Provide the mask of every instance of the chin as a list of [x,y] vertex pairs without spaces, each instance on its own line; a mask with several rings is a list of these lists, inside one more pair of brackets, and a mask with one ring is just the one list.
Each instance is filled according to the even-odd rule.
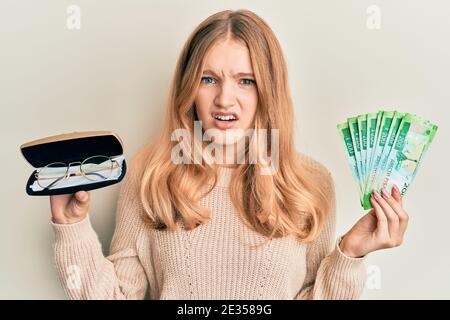
[[234,129],[220,130],[216,128],[214,128],[214,141],[216,144],[225,145],[231,145],[235,144],[241,140],[244,135],[245,137],[245,130],[243,129]]

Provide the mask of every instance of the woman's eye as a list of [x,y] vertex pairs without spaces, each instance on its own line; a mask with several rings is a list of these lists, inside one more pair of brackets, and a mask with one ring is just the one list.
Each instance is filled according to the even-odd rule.
[[248,85],[254,84],[255,82],[254,80],[250,79],[244,79],[240,80],[243,81],[243,84]]
[[215,83],[215,79],[214,79],[210,77],[202,77],[201,80],[201,82],[207,84],[211,84]]

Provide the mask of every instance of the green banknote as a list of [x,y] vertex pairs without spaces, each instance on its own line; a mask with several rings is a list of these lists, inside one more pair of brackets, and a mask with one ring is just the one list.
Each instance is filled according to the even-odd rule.
[[366,179],[366,171],[367,145],[367,115],[360,115],[357,117],[358,125],[359,137],[361,149],[362,178],[363,184],[365,183]]
[[364,208],[365,201],[364,196],[369,193],[365,190],[370,188],[367,186],[371,186],[373,181],[377,175],[382,158],[385,145],[387,144],[387,140],[392,126],[392,122],[394,115],[395,111],[381,111],[382,115],[380,120],[379,131],[377,135],[377,139],[374,147],[372,151],[373,153],[373,161],[371,166],[368,171],[369,171],[368,178],[365,184],[364,188],[361,202]]
[[344,143],[345,148],[353,178],[357,181],[360,189],[360,193],[362,193],[362,183],[361,185],[360,180],[357,162],[355,154],[355,150],[348,122],[338,124],[338,130],[340,134],[341,138]]
[[366,175],[365,185],[367,185],[368,180],[370,171],[373,161],[374,150],[377,139],[377,135],[379,131],[379,127],[381,123],[381,118],[384,112],[379,112],[377,113],[369,113],[367,116],[367,131],[368,135],[367,146],[367,153],[366,166],[368,169]]
[[382,149],[377,166],[372,172],[371,179],[366,185],[366,189],[364,193],[362,202],[365,209],[369,204],[371,207],[370,201],[370,197],[373,191],[374,190],[379,190],[375,188],[377,179],[382,172],[385,167],[391,150],[396,136],[402,119],[405,114],[395,111],[394,110],[392,118],[387,121],[390,122],[389,129],[385,140]]
[[[348,119],[348,125],[350,130],[350,134],[354,148],[354,152],[356,161],[358,176],[359,180],[358,182],[360,186],[360,190],[364,190],[363,171],[362,172],[363,165],[361,155],[361,148],[359,132],[358,123],[357,117],[353,117]],[[362,196],[360,199],[362,203]]]
[[338,130],[345,147],[346,153],[353,177],[358,184],[360,192],[360,204],[365,209],[371,209],[370,197],[374,190],[380,192],[384,187],[389,193],[395,184],[401,191],[403,197],[417,173],[420,165],[437,131],[436,125],[413,114],[394,111],[381,111],[348,118],[346,122],[337,125]]
[[391,150],[385,166],[378,175],[374,186],[376,191],[384,188],[390,192],[394,184],[398,187],[402,195],[404,195],[416,175],[418,166],[434,137],[437,130],[437,126],[412,114],[407,114],[402,120],[401,124],[395,139],[394,146]]

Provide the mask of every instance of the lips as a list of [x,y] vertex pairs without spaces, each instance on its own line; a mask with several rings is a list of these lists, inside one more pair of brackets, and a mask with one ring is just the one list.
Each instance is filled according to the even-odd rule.
[[229,121],[238,120],[238,117],[236,113],[232,112],[216,112],[212,113],[212,115],[214,118],[222,121]]
[[237,121],[238,121],[238,117],[236,113],[232,112],[216,112],[212,114],[212,115],[214,119],[214,125],[218,128],[224,130],[232,128]]

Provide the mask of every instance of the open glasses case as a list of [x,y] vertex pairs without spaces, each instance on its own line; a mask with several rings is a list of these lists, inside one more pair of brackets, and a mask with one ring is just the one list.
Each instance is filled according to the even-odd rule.
[[[47,137],[22,144],[20,147],[23,157],[36,169],[30,176],[26,185],[26,193],[33,196],[46,195],[71,194],[81,190],[87,191],[104,187],[118,183],[123,179],[126,173],[126,163],[123,154],[123,145],[119,136],[113,132],[109,131],[86,131],[84,132],[76,132]],[[68,167],[64,178],[61,179],[50,187],[42,187],[37,180],[39,171],[43,168],[54,163],[60,163],[54,166],[63,166],[64,162]],[[101,159],[95,156],[100,156],[107,160],[106,162],[113,164],[108,172],[108,176],[105,175],[95,181],[86,179],[86,171],[81,174],[81,168],[86,168],[87,159]]]

